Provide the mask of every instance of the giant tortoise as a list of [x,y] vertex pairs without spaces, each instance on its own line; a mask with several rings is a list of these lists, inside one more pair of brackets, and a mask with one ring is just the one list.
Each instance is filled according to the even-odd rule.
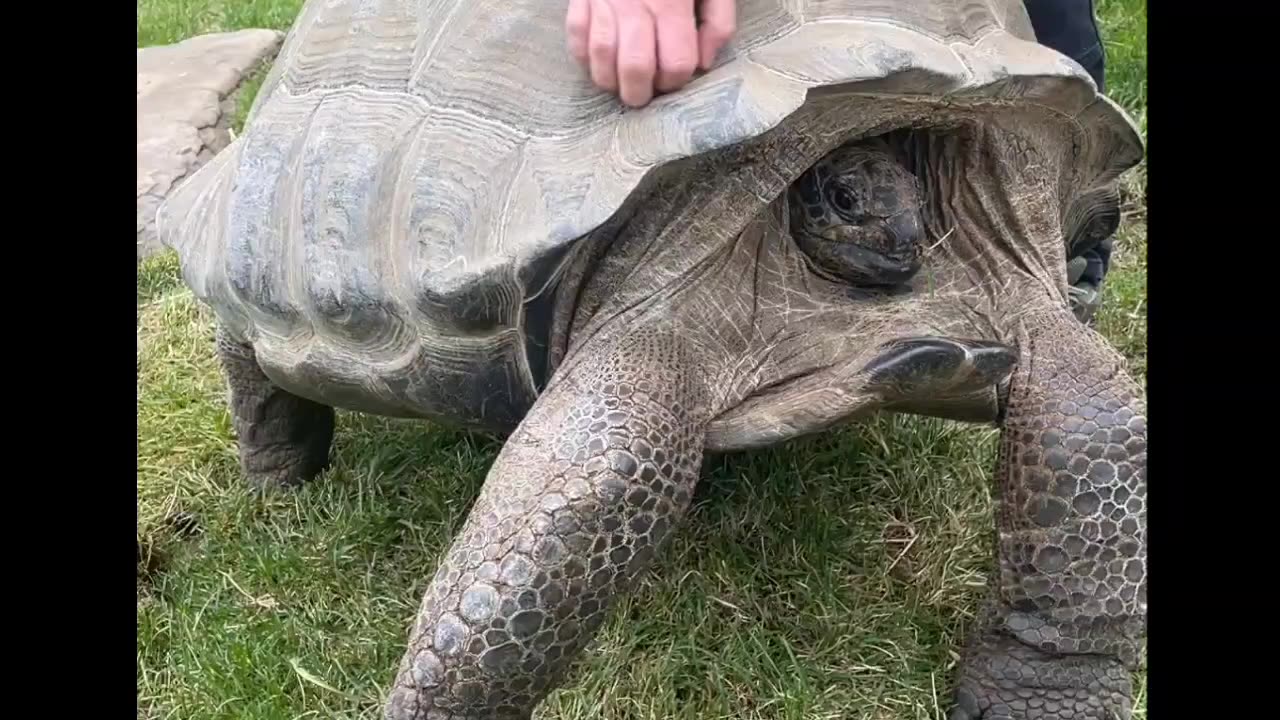
[[242,136],[174,192],[157,216],[162,241],[178,252],[185,282],[214,312],[243,473],[254,486],[295,485],[326,467],[338,409],[444,422],[499,434],[506,441],[465,524],[430,582],[385,706],[386,718],[529,718],[690,507],[704,453],[758,449],[883,411],[1000,425],[997,574],[956,676],[951,717],[1089,720],[1127,716],[1146,618],[1145,401],[1119,354],[1070,312],[1066,262],[1119,223],[1116,182],[1145,152],[1133,124],[1072,61],[1038,44],[1018,0],[743,0],[737,36],[711,71],[638,111],[597,90],[564,50],[563,3],[535,0],[308,0],[262,87]]

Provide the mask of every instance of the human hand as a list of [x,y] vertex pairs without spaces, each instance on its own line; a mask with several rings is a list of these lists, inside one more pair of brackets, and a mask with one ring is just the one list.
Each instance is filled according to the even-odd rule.
[[[624,103],[632,107],[642,107],[650,101],[656,92],[670,92],[685,86],[697,68],[710,69],[719,51],[730,39],[736,28],[736,0],[569,0],[566,24],[569,52],[581,63],[589,67],[592,80],[597,86],[610,92],[617,92]],[[695,17],[694,4],[699,4],[700,12]]]

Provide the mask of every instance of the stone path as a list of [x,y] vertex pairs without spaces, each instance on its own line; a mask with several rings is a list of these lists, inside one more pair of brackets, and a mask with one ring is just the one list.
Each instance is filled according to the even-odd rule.
[[155,214],[160,204],[177,182],[189,175],[230,142],[228,127],[234,109],[231,97],[249,71],[262,62],[271,59],[278,50],[284,34],[274,30],[252,29],[198,36],[173,45],[141,48],[137,52],[137,261],[162,250],[154,229]]

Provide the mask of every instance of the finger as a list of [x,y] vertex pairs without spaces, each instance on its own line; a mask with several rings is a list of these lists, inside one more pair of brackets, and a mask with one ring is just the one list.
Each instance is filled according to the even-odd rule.
[[736,13],[735,0],[702,0],[701,11],[702,24],[699,28],[700,66],[705,70],[709,70],[714,63],[718,53],[732,36],[736,29]]
[[699,43],[692,5],[688,0],[665,3],[666,7],[657,14],[656,25],[658,68],[655,85],[659,91],[668,92],[681,88],[689,81],[699,62]]
[[566,26],[567,44],[570,54],[580,63],[586,64],[588,60],[588,37],[591,16],[590,11],[590,0],[569,0],[569,4],[565,22]]
[[638,4],[620,3],[613,8],[617,14],[618,40],[618,50],[617,54],[619,94],[622,101],[632,107],[640,107],[648,103],[653,95],[653,86],[657,62],[655,28],[653,17],[646,8]]
[[617,91],[617,19],[608,0],[589,0],[590,28],[588,35],[588,51],[592,81],[600,88],[610,92]]

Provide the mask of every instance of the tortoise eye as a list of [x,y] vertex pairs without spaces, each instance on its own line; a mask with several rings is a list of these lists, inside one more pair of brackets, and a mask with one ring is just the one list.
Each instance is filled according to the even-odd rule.
[[847,190],[842,187],[837,186],[832,191],[830,196],[837,209],[845,213],[851,213],[853,209],[853,200],[852,196]]

